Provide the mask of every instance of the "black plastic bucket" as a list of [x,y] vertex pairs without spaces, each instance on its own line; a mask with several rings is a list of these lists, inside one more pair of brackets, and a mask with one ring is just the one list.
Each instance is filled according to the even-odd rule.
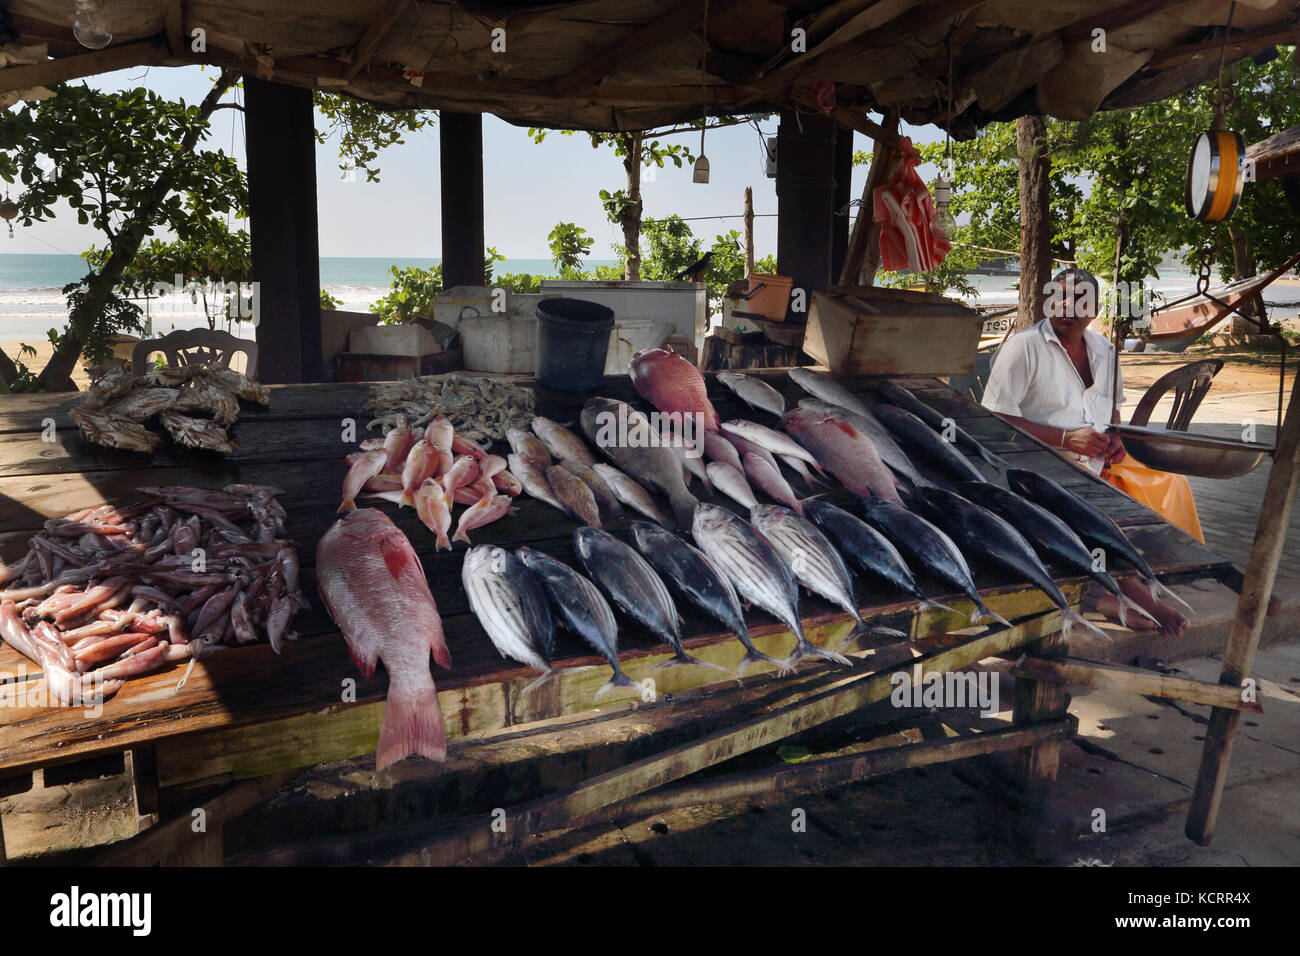
[[611,329],[615,323],[613,310],[594,302],[557,296],[537,303],[536,378],[539,383],[550,388],[569,391],[592,391],[602,383]]

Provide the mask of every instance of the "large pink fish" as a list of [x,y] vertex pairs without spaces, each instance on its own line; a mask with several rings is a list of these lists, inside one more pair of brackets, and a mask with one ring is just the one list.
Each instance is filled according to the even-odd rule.
[[430,650],[440,667],[452,666],[444,638],[442,623],[416,553],[407,538],[380,510],[360,509],[349,513],[322,536],[316,552],[318,589],[330,615],[343,633],[352,659],[366,679],[372,675],[379,660],[383,661],[389,682],[387,701],[376,754],[376,767],[379,771],[413,753],[437,761],[446,759],[445,731],[428,662]]
[[629,374],[638,393],[663,413],[702,414],[704,427],[713,430],[719,429],[720,418],[708,398],[705,381],[698,368],[668,347],[643,349],[635,354],[630,363]]
[[782,420],[784,430],[831,472],[852,492],[863,495],[874,495],[895,503],[901,503],[894,477],[882,460],[870,438],[840,414],[800,407],[786,413]]

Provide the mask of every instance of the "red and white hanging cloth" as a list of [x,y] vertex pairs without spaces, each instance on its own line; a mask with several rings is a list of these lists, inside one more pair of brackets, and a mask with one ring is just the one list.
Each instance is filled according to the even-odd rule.
[[938,268],[952,247],[938,221],[930,191],[917,172],[921,160],[909,137],[902,137],[899,148],[901,158],[889,180],[873,190],[873,220],[882,224],[880,242],[882,268],[886,271],[903,271],[924,272]]

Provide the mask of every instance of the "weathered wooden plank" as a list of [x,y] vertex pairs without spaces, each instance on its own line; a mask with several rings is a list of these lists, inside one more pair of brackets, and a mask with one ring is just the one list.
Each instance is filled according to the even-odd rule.
[[1259,700],[1243,701],[1241,689],[1107,663],[1082,660],[1074,658],[1051,659],[1029,656],[1012,667],[1011,674],[1053,683],[1082,685],[1096,688],[1125,690],[1132,693],[1238,710],[1263,711]]
[[[427,865],[465,858],[488,849],[496,842],[507,843],[535,832],[577,824],[603,808],[681,778],[706,767],[845,715],[889,696],[892,689],[891,671],[845,677],[808,699],[715,732],[699,740],[600,775],[581,784],[507,810],[501,833],[480,825],[456,832],[390,861],[399,865]],[[920,667],[921,674],[946,672],[1036,640],[1059,625],[1059,613],[1052,612],[1007,628],[991,629],[958,644],[899,667]]]

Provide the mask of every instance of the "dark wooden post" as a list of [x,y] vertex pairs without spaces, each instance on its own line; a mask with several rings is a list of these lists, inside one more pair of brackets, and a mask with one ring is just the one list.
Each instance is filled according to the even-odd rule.
[[835,131],[833,163],[833,179],[834,185],[830,275],[832,279],[840,274],[848,252],[850,224],[852,219],[850,207],[853,164],[854,130],[838,125]]
[[322,381],[319,257],[313,100],[312,91],[246,77],[244,81],[252,270],[256,288],[257,341],[259,346],[258,379],[269,384]]
[[482,114],[441,111],[440,116],[440,143],[443,286],[447,288],[459,285],[481,286],[485,284],[484,255],[485,251],[482,146]]
[[1039,114],[1019,117],[1016,122],[1017,148],[1019,159],[1020,251],[1019,307],[1013,330],[1031,327],[1044,316],[1044,289],[1052,275],[1049,185],[1050,161],[1045,151],[1046,126],[1044,117]]
[[831,278],[831,238],[835,188],[833,179],[834,163],[835,124],[829,117],[809,114],[798,115],[788,110],[782,112],[778,132],[776,189],[778,201],[778,273],[793,277],[795,289],[803,289],[808,302],[813,291],[825,289]]
[[746,186],[744,193],[744,255],[745,259],[744,272],[746,278],[753,273],[754,267],[753,218],[754,220],[752,187]]

